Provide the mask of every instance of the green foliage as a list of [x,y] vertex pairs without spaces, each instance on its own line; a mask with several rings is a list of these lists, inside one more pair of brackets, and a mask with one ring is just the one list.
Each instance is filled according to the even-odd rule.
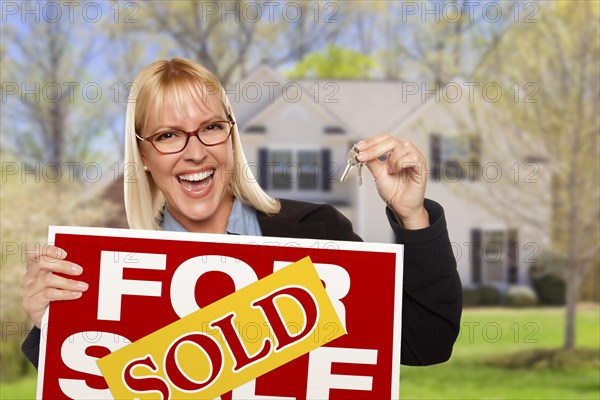
[[466,307],[478,306],[480,301],[480,297],[478,289],[474,288],[464,288],[463,291],[463,306]]
[[104,183],[87,184],[77,181],[69,182],[68,177],[58,182],[36,179],[30,175],[24,178],[19,171],[8,173],[6,162],[1,170],[2,188],[0,192],[0,235],[4,244],[0,253],[3,259],[0,269],[0,318],[2,322],[2,344],[0,348],[0,371],[2,380],[11,380],[22,376],[27,370],[27,362],[21,354],[20,346],[25,337],[27,326],[27,317],[21,305],[20,288],[20,280],[25,268],[25,253],[47,244],[48,225],[97,226],[101,226],[116,215],[118,208],[115,204],[102,198]]
[[550,305],[561,305],[565,304],[565,296],[566,286],[563,278],[565,266],[567,262],[566,257],[560,255],[555,253],[545,252],[540,257],[540,262],[532,266],[529,270],[529,274],[532,286],[536,293],[541,304]]
[[565,290],[566,290],[564,281],[555,275],[548,274],[532,280],[532,286],[537,294],[541,304],[550,305],[561,305],[565,304]]
[[305,78],[322,79],[350,79],[367,78],[371,77],[372,72],[376,65],[375,60],[368,56],[359,52],[329,44],[324,52],[308,54],[293,70],[288,72],[287,76],[291,79]]
[[[7,340],[0,344],[0,372],[1,370],[0,379],[1,383],[14,381],[29,373],[34,369],[28,361],[23,355],[20,348],[22,338],[20,334],[15,337],[10,337],[7,334]],[[2,328],[7,330],[7,326],[12,326],[12,323],[2,322],[6,325]]]
[[477,290],[479,297],[479,305],[486,306],[499,305],[501,301],[501,295],[500,290],[493,286],[481,285]]
[[510,307],[521,308],[534,306],[538,304],[538,299],[536,294],[531,288],[524,286],[513,286],[507,291],[506,296],[506,305]]

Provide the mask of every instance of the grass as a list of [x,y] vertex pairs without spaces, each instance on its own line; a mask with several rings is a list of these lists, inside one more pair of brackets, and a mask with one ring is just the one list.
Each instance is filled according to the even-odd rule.
[[37,376],[30,376],[14,382],[8,383],[0,383],[0,398],[8,400],[26,399],[30,400],[35,399],[37,383]]
[[[495,308],[465,310],[461,323],[461,333],[455,345],[452,359],[444,364],[424,368],[402,366],[401,371],[401,399],[521,399],[567,400],[600,399],[600,375],[596,366],[555,369],[533,369],[527,368],[511,369],[486,365],[485,361],[496,357],[505,359],[507,354],[521,354],[534,351],[561,347],[564,335],[564,308],[529,309],[519,310]],[[590,349],[597,355],[600,351],[600,308],[596,305],[587,305],[578,309],[577,324],[577,346]]]
[[[428,367],[401,367],[401,399],[518,399],[571,400],[600,399],[600,376],[597,366],[586,367],[553,369],[533,369],[527,368],[511,369],[486,365],[485,361],[495,357],[505,358],[506,354],[527,352],[561,347],[564,334],[564,308],[536,308],[520,310],[497,308],[465,309],[461,324],[461,333],[455,345],[452,359],[444,364]],[[579,307],[577,318],[577,346],[600,352],[600,308],[597,304]],[[28,377],[13,383],[3,383],[0,387],[0,399],[35,399],[36,377]]]

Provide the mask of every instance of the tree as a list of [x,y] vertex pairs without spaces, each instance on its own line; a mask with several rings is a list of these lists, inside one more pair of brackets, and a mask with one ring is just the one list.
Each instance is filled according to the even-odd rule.
[[371,76],[376,64],[372,58],[359,52],[339,47],[332,45],[328,45],[325,51],[317,53],[312,53],[308,55],[287,74],[290,79],[305,78],[320,79],[324,78],[331,79],[346,79],[369,78]]
[[[569,349],[575,347],[575,318],[579,287],[587,271],[600,265],[600,245],[599,230],[600,210],[599,176],[600,104],[600,40],[598,22],[600,15],[597,3],[560,1],[545,4],[539,23],[515,25],[504,37],[485,67],[497,74],[489,76],[499,82],[515,82],[528,85],[536,94],[532,103],[524,101],[533,91],[523,92],[517,100],[507,95],[496,107],[497,126],[518,133],[521,138],[519,143],[530,144],[546,157],[546,168],[552,175],[551,196],[546,197],[552,212],[551,248],[567,260],[565,267],[566,293],[566,319],[564,348]],[[521,196],[521,207],[526,210],[533,210],[545,198],[529,199]]]
[[457,76],[470,77],[476,75],[500,41],[505,31],[512,26],[513,12],[509,9],[512,3],[506,2],[494,2],[491,12],[487,4],[466,0],[425,0],[417,2],[388,2],[384,20],[383,46],[379,53],[382,61],[384,77],[394,79],[402,77],[430,82],[442,87]]
[[[249,71],[263,63],[276,67],[283,64],[300,60],[307,54],[335,40],[343,24],[322,22],[323,12],[318,3],[306,2],[256,2],[252,1],[206,2],[147,2],[140,5],[140,20],[145,21],[141,29],[150,32],[158,32],[166,34],[177,48],[177,54],[192,58],[205,66],[225,83],[244,77]],[[130,32],[138,31],[140,26],[132,27]]]
[[[3,119],[2,134],[5,148],[19,155],[22,162],[37,163],[55,163],[59,165],[72,161],[83,163],[96,159],[102,151],[97,145],[108,120],[103,108],[96,104],[99,84],[93,79],[83,81],[94,58],[101,53],[104,46],[92,23],[84,26],[81,22],[68,23],[63,21],[53,22],[43,18],[36,24],[20,24],[14,15],[3,31],[7,45],[3,50],[10,58],[3,61],[3,87],[7,101],[3,108]],[[34,9],[33,4],[26,3],[21,6]],[[73,42],[72,36],[77,36],[79,41]]]
[[0,193],[0,236],[2,240],[0,276],[0,318],[7,333],[0,344],[0,379],[9,380],[18,378],[27,372],[29,364],[20,351],[21,344],[30,324],[21,305],[20,288],[20,280],[25,269],[25,258],[27,253],[47,245],[48,225],[101,226],[117,214],[118,208],[115,204],[102,198],[102,193],[90,185],[76,180],[69,182],[68,178],[58,182],[38,181],[29,174],[24,178],[19,166],[18,160],[3,152],[1,174],[2,189]]

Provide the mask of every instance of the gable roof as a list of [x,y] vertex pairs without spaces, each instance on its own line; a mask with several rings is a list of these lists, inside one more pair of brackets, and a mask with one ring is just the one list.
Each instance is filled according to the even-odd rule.
[[250,119],[273,103],[281,94],[282,86],[285,84],[281,77],[273,69],[266,65],[261,65],[253,71],[241,81],[230,84],[225,87],[230,102],[234,112],[236,120],[241,126],[245,126]]
[[[301,104],[305,106],[323,117],[323,119],[330,123],[338,125],[347,133],[353,133],[357,130],[345,120],[340,118],[327,107],[324,107],[318,103],[318,99],[303,85],[298,82],[297,83],[302,92],[298,99],[294,104]],[[284,106],[288,101],[282,94],[280,90],[280,95],[273,101],[246,121],[247,127],[256,124],[260,125],[267,115],[275,110]]]
[[[383,132],[392,132],[400,124],[429,102],[422,102],[420,94],[409,96],[404,94],[406,89],[406,83],[399,81],[355,80],[305,80],[299,82],[305,87],[318,84],[318,103],[342,121],[361,137],[369,136]],[[317,90],[311,90],[311,93],[316,94]]]

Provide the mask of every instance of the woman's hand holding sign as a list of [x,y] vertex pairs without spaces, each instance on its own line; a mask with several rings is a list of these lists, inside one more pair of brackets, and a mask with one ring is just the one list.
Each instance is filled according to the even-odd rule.
[[86,283],[56,275],[58,273],[73,276],[81,275],[83,270],[80,266],[65,260],[66,252],[60,248],[51,245],[47,245],[27,255],[27,268],[21,280],[21,294],[23,306],[31,321],[39,328],[43,314],[50,301],[78,299],[89,288]]

